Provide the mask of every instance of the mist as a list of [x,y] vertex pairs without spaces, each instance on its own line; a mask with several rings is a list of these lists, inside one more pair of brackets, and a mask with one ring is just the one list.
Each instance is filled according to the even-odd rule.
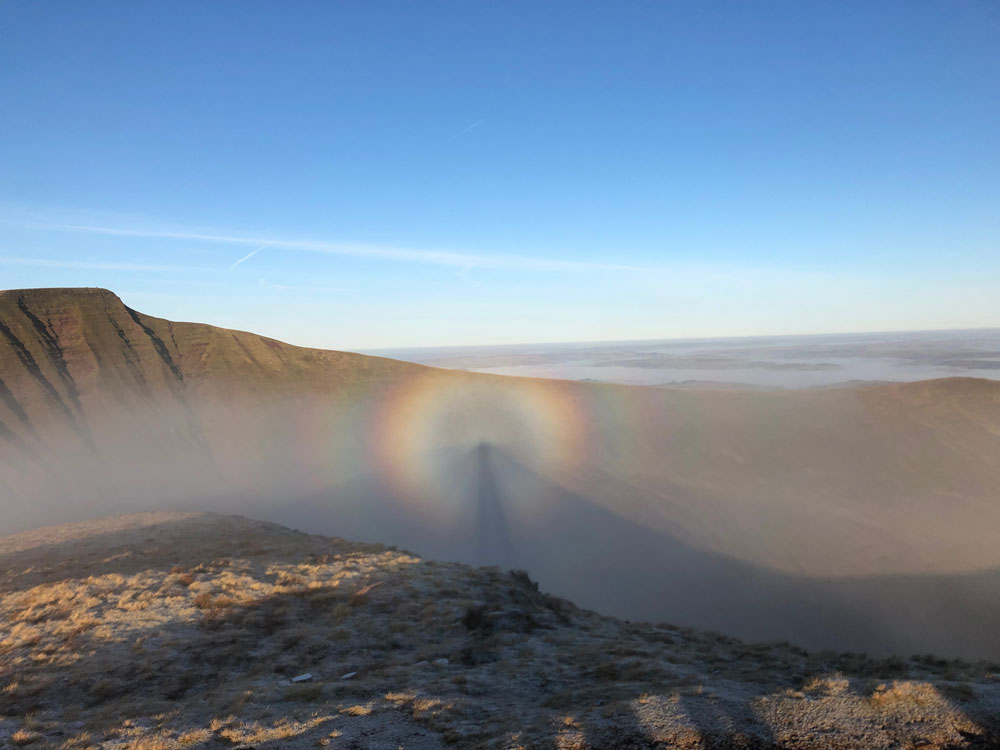
[[[955,423],[925,427],[924,400],[896,392],[783,394],[702,394],[429,371],[423,376],[366,388],[342,397],[285,396],[251,402],[242,397],[170,405],[163,399],[136,409],[110,409],[86,422],[86,439],[65,423],[41,425],[0,457],[5,500],[1,520],[6,531],[132,511],[178,509],[244,514],[307,531],[399,546],[426,557],[525,570],[546,590],[608,615],[708,629],[747,639],[789,641],[805,647],[905,655],[929,652],[951,657],[1000,659],[995,633],[1000,624],[1000,561],[987,536],[998,526],[983,505],[998,465],[989,435]],[[937,457],[918,477],[898,452],[901,439]],[[963,451],[941,452],[939,442],[961,430]],[[975,391],[945,386],[953,399],[976,399]],[[930,510],[942,493],[953,493],[947,510]],[[949,527],[934,538],[926,530],[940,524],[944,512]]]

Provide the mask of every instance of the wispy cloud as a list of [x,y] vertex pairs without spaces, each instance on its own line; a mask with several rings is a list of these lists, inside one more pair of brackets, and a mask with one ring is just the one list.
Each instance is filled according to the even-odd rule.
[[296,285],[277,284],[268,282],[263,279],[258,279],[258,286],[264,289],[282,292],[287,292],[289,291],[310,293],[345,292],[350,291],[348,288],[328,286]]
[[75,260],[0,256],[0,265],[57,269],[73,269],[132,272],[193,272],[211,270],[206,268],[167,265],[94,261],[79,261]]
[[233,270],[240,265],[254,256],[267,247],[267,245],[265,244],[258,247],[236,261],[230,266],[229,266],[227,270]]
[[459,136],[463,135],[476,128],[485,122],[484,118],[477,121],[469,125],[457,133],[456,135]]
[[[417,249],[383,245],[306,240],[291,238],[256,236],[197,230],[121,227],[85,224],[35,224],[35,228],[117,236],[254,246],[291,250],[357,257],[377,260],[398,261],[470,269],[486,269],[561,272],[613,271],[618,272],[643,272],[651,269],[625,264],[551,259],[542,257],[507,254],[476,254],[460,252]],[[255,254],[250,253],[236,264]]]

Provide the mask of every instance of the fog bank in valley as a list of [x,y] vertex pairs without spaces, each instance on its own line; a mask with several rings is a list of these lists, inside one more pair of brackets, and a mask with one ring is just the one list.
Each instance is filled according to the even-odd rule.
[[408,361],[441,367],[499,374],[672,387],[714,387],[795,388],[826,387],[859,382],[903,382],[959,376],[1000,380],[1000,329],[751,337],[722,339],[609,342],[401,349],[376,352]]
[[[397,545],[428,557],[527,570],[544,588],[607,614],[706,628],[754,640],[787,640],[809,647],[905,654],[931,652],[951,656],[1000,658],[992,628],[1000,625],[1000,604],[995,595],[1000,575],[990,564],[986,516],[960,512],[947,516],[953,534],[963,522],[978,559],[944,554],[953,542],[928,537],[942,516],[908,517],[922,509],[883,507],[900,500],[879,494],[873,467],[854,464],[852,487],[871,486],[854,519],[833,520],[844,511],[842,498],[825,498],[822,489],[800,499],[798,516],[784,512],[776,496],[769,505],[743,493],[731,496],[691,481],[698,472],[724,471],[725,461],[680,467],[688,482],[672,477],[669,464],[681,460],[655,426],[662,422],[684,430],[681,413],[641,414],[650,423],[634,440],[648,443],[633,455],[609,432],[621,413],[587,418],[583,436],[542,424],[518,424],[501,402],[518,397],[493,384],[478,393],[446,399],[416,418],[430,424],[393,424],[379,394],[344,403],[288,401],[234,414],[225,406],[204,406],[200,414],[212,431],[179,431],[191,415],[160,413],[162,428],[138,435],[129,418],[97,420],[91,427],[98,449],[68,437],[48,445],[47,456],[6,468],[9,492],[2,513],[9,530],[127,511],[166,508],[212,510],[268,519],[308,531]],[[721,434],[703,424],[684,438],[712,453],[735,449],[705,442]],[[759,463],[751,457],[745,477],[728,478],[734,485],[761,479]],[[898,514],[896,536],[876,533]],[[816,466],[787,464],[784,472],[817,472]],[[770,483],[782,483],[782,468],[774,465]],[[782,444],[779,435],[757,436]],[[565,452],[548,441],[565,441]]]

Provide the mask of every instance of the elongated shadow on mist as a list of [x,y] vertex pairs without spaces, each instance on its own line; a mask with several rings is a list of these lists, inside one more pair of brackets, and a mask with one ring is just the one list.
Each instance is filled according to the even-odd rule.
[[335,493],[300,498],[280,509],[262,507],[257,515],[315,532],[398,545],[426,557],[525,569],[547,590],[579,605],[619,617],[710,629],[747,640],[786,640],[808,648],[866,652],[878,655],[929,653],[971,659],[1000,659],[1000,648],[993,634],[1000,628],[1000,570],[950,576],[887,576],[850,579],[818,579],[793,576],[698,548],[666,533],[628,521],[527,466],[502,447],[486,444],[441,458],[460,498],[447,525],[426,517],[409,498],[388,491],[374,477],[338,487]]
[[509,528],[500,488],[492,462],[492,447],[483,441],[474,448],[475,474],[475,493],[477,514],[476,523],[476,535],[480,552],[487,560],[503,560],[512,558],[512,548]]

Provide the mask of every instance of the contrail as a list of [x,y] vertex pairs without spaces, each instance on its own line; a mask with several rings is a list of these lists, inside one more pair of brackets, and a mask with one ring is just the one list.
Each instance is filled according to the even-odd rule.
[[268,246],[269,245],[265,244],[255,249],[232,264],[227,270],[232,270],[255,255]]
[[[17,224],[35,229],[93,233],[112,236],[139,237],[256,246],[254,250],[228,268],[234,268],[265,247],[386,260],[393,260],[470,269],[499,269],[556,272],[618,271],[623,272],[650,272],[658,269],[633,265],[507,254],[473,254],[461,252],[417,249],[387,245],[306,240],[276,237],[250,236],[190,230],[167,230],[152,228],[133,228],[93,225],[47,223]],[[6,223],[1,213],[0,223]]]
[[481,119],[468,126],[462,130],[456,135],[460,136],[468,132],[482,124],[486,120]]

